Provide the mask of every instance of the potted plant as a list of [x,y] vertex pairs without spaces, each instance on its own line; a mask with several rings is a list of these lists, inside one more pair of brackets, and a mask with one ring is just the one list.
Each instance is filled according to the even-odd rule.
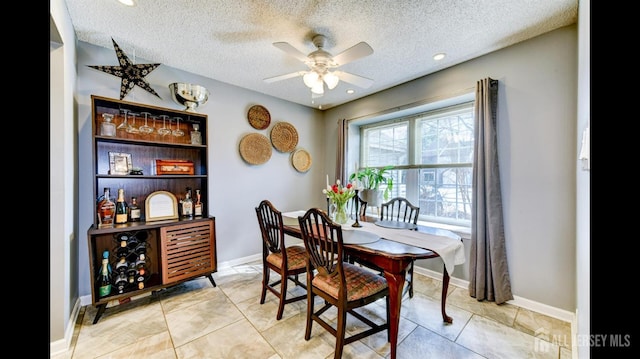
[[[362,199],[368,202],[368,206],[379,206],[383,199],[387,201],[393,186],[393,179],[389,171],[394,167],[390,165],[380,168],[366,167],[350,175],[349,180],[352,181],[357,180],[358,184],[362,186]],[[386,188],[383,191],[379,188],[381,184],[386,184]]]

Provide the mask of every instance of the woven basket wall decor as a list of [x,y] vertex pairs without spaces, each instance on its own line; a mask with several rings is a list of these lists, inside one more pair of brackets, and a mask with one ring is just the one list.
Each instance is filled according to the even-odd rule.
[[287,122],[279,122],[274,125],[271,131],[271,140],[273,147],[277,150],[281,152],[289,152],[293,151],[296,147],[298,143],[298,135],[297,131],[294,126]]
[[262,134],[252,133],[244,136],[241,140],[239,146],[240,154],[244,161],[250,164],[255,165],[263,164],[269,160],[272,154],[272,149],[268,138]]

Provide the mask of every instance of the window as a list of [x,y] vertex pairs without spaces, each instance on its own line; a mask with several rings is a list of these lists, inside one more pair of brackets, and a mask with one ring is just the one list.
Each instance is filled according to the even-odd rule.
[[401,196],[420,206],[420,220],[424,221],[471,227],[473,141],[473,101],[462,104],[364,125],[360,127],[360,159],[361,167],[382,167],[388,165],[395,166],[392,172],[394,183],[391,197]]

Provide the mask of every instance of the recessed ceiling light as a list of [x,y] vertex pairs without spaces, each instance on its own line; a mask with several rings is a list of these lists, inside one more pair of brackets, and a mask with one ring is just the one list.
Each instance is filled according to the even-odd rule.
[[355,90],[353,89],[347,89],[346,92],[347,94],[351,94],[355,93]]
[[136,4],[136,0],[118,0],[118,2],[127,6],[135,6]]
[[441,60],[447,55],[444,53],[438,53],[433,56],[433,57],[434,60],[439,61],[437,60]]

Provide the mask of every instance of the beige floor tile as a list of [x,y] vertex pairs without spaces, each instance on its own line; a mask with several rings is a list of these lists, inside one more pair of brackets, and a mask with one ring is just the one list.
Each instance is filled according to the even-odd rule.
[[271,346],[248,321],[243,319],[236,322],[204,335],[190,342],[176,348],[177,357],[181,359],[195,358],[193,359],[208,358],[232,359],[235,358],[241,359],[248,358],[278,358],[277,354]]
[[[118,358],[157,358],[162,359],[207,358],[326,359],[333,359],[336,339],[317,323],[313,323],[310,341],[304,340],[306,317],[306,299],[286,305],[282,320],[275,320],[278,298],[268,291],[264,305],[259,304],[263,266],[259,260],[249,264],[229,267],[214,273],[217,288],[205,276],[160,291],[153,295],[106,310],[96,325],[92,324],[98,309],[92,306],[82,307],[77,321],[70,348],[67,352],[54,355],[51,359]],[[414,298],[403,297],[398,342],[398,359],[413,358],[540,358],[571,359],[570,323],[565,322],[510,305],[497,305],[492,302],[480,302],[468,296],[466,289],[450,286],[447,299],[447,314],[453,318],[453,324],[443,323],[440,306],[441,282],[416,273]],[[345,346],[342,358],[389,358],[390,348],[385,331]],[[384,301],[379,301],[359,310],[382,320],[385,315]],[[349,334],[360,331],[365,325],[348,315],[347,329]],[[323,318],[335,324],[337,310],[332,308],[323,314]],[[303,294],[307,291],[290,283],[289,295]],[[322,298],[315,297],[316,311],[323,303]]]
[[455,290],[452,291],[447,298],[447,305],[456,306],[470,312],[492,319],[508,326],[513,326],[518,309],[518,307],[507,303],[499,305],[494,302],[486,301],[480,301],[468,295],[468,290],[464,288],[455,287]]
[[91,306],[87,308],[72,358],[95,358],[110,353],[128,345],[135,344],[151,336],[168,331],[165,319],[160,303],[156,300],[149,300],[145,298],[138,301],[107,309],[97,324],[92,324],[97,309]]
[[472,313],[452,305],[446,305],[446,314],[454,319],[452,323],[445,323],[442,316],[440,299],[435,299],[424,295],[420,293],[414,293],[414,297],[409,300],[403,300],[401,311],[401,317],[406,318],[417,324],[433,331],[451,340],[455,340],[463,329],[468,321],[471,317]]
[[222,292],[218,291],[212,298],[182,309],[173,311],[165,315],[168,328],[172,338],[176,347],[183,345],[186,343],[244,318],[242,314],[230,301]]
[[520,307],[513,327],[521,331],[532,335],[538,338],[555,343],[566,348],[571,349],[571,323],[537,313]]
[[461,345],[487,358],[504,359],[520,358],[555,359],[559,358],[559,346],[537,338],[492,320],[476,315],[474,315],[456,341],[456,343]]
[[480,359],[485,358],[476,353],[444,337],[418,325],[403,341],[399,343],[397,350],[397,358],[444,358],[467,359]]
[[137,341],[136,343],[125,346],[117,350],[102,356],[97,357],[97,359],[120,359],[124,358],[131,359],[144,359],[152,357],[155,359],[177,359],[176,352],[173,346],[169,333],[166,331]]

